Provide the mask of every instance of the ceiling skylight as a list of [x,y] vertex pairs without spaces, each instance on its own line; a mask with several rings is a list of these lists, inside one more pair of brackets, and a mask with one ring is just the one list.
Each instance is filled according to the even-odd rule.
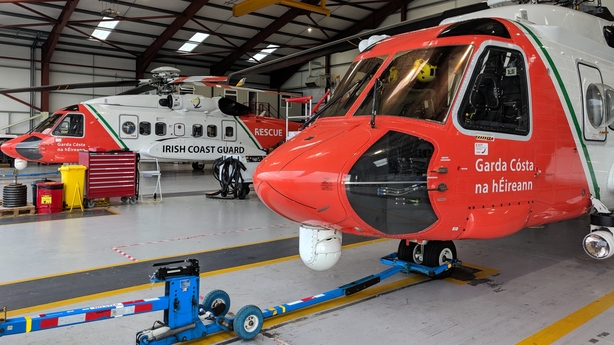
[[179,52],[186,53],[192,52],[194,49],[208,37],[209,37],[209,34],[203,33],[197,32],[199,33],[194,34],[191,38],[178,49]]
[[102,20],[92,34],[92,36],[97,38],[101,40],[106,40],[106,39],[118,23],[120,21],[116,20],[110,20],[114,18],[108,17],[103,17],[103,22]]
[[262,60],[264,58],[274,52],[279,46],[277,45],[271,44],[266,47],[268,48],[263,49],[257,54],[252,58],[251,58],[247,61],[255,63]]

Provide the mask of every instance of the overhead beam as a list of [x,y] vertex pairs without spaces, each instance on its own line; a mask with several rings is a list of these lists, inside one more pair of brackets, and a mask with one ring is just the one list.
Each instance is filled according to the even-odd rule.
[[144,78],[144,73],[164,45],[190,20],[195,16],[198,11],[207,4],[210,0],[193,0],[186,8],[164,31],[162,34],[157,37],[154,41],[136,60],[136,78],[139,79]]
[[[291,8],[280,17],[259,32],[253,37],[242,45],[239,49],[228,55],[218,63],[211,67],[211,75],[223,75],[245,54],[251,51],[270,36],[275,33],[305,11],[297,8]],[[308,4],[314,4],[318,2],[318,0],[304,0],[303,3]]]
[[298,67],[316,58],[353,49],[357,49],[358,44],[362,38],[384,34],[393,35],[438,25],[444,19],[489,8],[486,3],[478,3],[471,5],[457,8],[445,11],[445,12],[422,18],[399,23],[372,30],[325,43],[313,48],[292,54],[238,71],[229,74],[228,79],[231,83],[244,77],[249,75],[273,73],[270,88],[275,89],[282,85],[285,80],[282,74],[285,73],[289,76],[293,75],[292,70],[296,71]]
[[251,13],[272,5],[282,5],[322,14],[330,17],[330,11],[326,8],[326,4],[325,0],[321,0],[320,6],[317,6],[293,0],[244,0],[244,1],[233,6],[233,16],[240,16]]
[[[334,40],[343,39],[362,32],[363,30],[370,29],[377,29],[385,19],[397,11],[413,1],[414,0],[398,0],[396,1],[391,1],[377,10],[350,27],[349,29],[335,36]],[[282,70],[277,70],[271,74],[270,82],[272,87],[277,88],[281,87],[286,81],[300,69],[301,65],[294,65],[294,66],[286,68]]]
[[[78,0],[68,0],[65,5],[51,32],[42,47],[41,72],[41,85],[48,85],[50,81],[50,63],[61,34],[80,1]],[[40,106],[43,112],[49,110],[49,92],[41,92],[41,102]]]

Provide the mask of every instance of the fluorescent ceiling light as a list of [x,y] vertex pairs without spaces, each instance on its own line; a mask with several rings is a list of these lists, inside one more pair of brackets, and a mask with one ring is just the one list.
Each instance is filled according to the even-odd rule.
[[180,52],[187,53],[191,52],[201,43],[208,37],[209,37],[209,34],[199,32],[195,34],[177,50]]
[[92,34],[92,36],[97,38],[101,40],[106,40],[106,39],[119,22],[118,20],[110,20],[114,18],[108,17],[103,17],[103,21],[100,22],[97,27]]
[[266,47],[268,48],[263,49],[257,54],[252,58],[251,58],[247,61],[250,62],[256,63],[257,61],[261,61],[262,59],[269,55],[273,52],[280,47],[277,45],[271,44]]

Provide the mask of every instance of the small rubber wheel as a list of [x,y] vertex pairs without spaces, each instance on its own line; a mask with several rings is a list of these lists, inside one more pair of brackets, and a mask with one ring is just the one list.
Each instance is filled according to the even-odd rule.
[[225,316],[229,310],[230,306],[230,298],[228,294],[224,291],[219,289],[210,291],[203,299],[202,308],[206,311],[212,312],[214,316]]
[[243,185],[239,194],[239,199],[245,199],[248,194],[249,194],[250,190],[250,188],[248,184],[244,184],[246,185]]
[[138,201],[136,196],[132,196],[134,197],[130,197],[129,200],[129,204],[133,205],[137,203],[137,201]]
[[193,170],[198,171],[203,171],[205,166],[205,164],[201,162],[193,162],[192,165]]
[[398,249],[397,253],[397,257],[401,260],[417,264],[422,264],[424,256],[422,252],[422,246],[414,242],[410,242],[407,246],[405,240],[401,240]]
[[91,199],[86,199],[85,204],[86,208],[91,208],[95,207],[95,200]]
[[250,340],[254,338],[260,331],[262,327],[263,323],[263,315],[261,310],[256,306],[252,305],[248,305],[241,308],[237,313],[235,318],[233,322],[233,327],[234,331],[238,337],[244,340]]
[[[449,262],[457,258],[457,254],[455,246],[452,241],[430,241],[425,245],[424,261],[423,265],[430,267],[437,267],[442,265],[447,261]],[[441,279],[451,276],[454,270],[454,267],[452,267],[447,270],[433,277],[435,279]]]
[[128,201],[128,197],[124,197],[126,196],[122,197],[121,198],[121,202],[127,202]]

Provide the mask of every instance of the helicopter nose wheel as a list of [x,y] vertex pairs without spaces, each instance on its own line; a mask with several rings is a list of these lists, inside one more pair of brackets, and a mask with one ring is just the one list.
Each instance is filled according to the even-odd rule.
[[[406,261],[430,267],[439,267],[447,261],[449,262],[457,258],[457,254],[455,246],[452,241],[429,241],[425,246],[412,242],[407,245],[405,240],[401,240],[398,249],[397,255],[400,260]],[[451,276],[455,267],[452,267],[432,278],[441,279]]]
[[401,240],[398,247],[397,255],[400,260],[406,261],[418,264],[423,264],[423,251],[422,253],[423,248],[421,245],[414,242],[409,242],[409,245],[407,245],[405,240]]

